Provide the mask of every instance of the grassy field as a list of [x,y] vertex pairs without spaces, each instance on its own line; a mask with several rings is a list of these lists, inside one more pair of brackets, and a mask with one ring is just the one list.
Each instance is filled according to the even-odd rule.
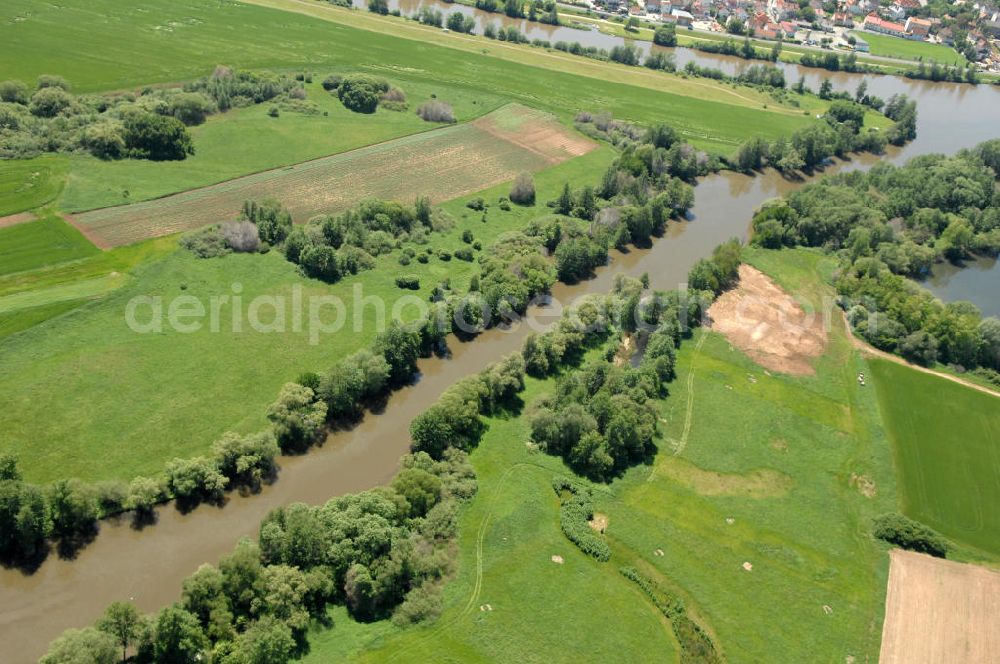
[[87,257],[99,253],[98,249],[79,233],[80,232],[57,215],[48,214],[40,219],[0,229],[0,276]]
[[949,46],[924,42],[920,42],[867,32],[858,31],[854,33],[869,43],[871,54],[881,56],[917,61],[921,60],[929,63],[933,61],[943,64],[955,64],[964,66],[968,63],[964,56]]
[[45,155],[37,158],[22,160],[0,160],[0,217],[40,207],[47,204],[57,198],[63,187],[67,165],[65,156]]
[[41,73],[58,73],[70,79],[81,91],[106,90],[199,77],[220,62],[249,68],[336,69],[363,70],[389,77],[402,86],[446,84],[492,100],[500,90],[507,99],[552,111],[566,119],[580,110],[608,109],[620,117],[646,122],[668,119],[700,147],[728,154],[753,133],[773,139],[811,121],[800,109],[781,108],[767,95],[746,88],[739,89],[576,57],[444,32],[397,19],[391,20],[315,3],[298,3],[293,0],[265,0],[272,5],[295,11],[281,11],[242,3],[151,0],[140,7],[106,0],[40,6],[27,0],[13,0],[0,8],[0,39],[23,56],[0,63],[0,78],[32,80]]
[[[614,553],[609,563],[597,563],[579,553],[558,531],[558,505],[549,482],[555,474],[570,474],[560,460],[527,449],[527,422],[522,418],[491,420],[489,431],[472,455],[481,491],[460,518],[460,569],[447,588],[445,613],[430,627],[400,630],[388,624],[360,625],[337,615],[334,629],[316,633],[308,661],[418,662],[429,661],[678,661],[678,647],[669,626],[618,572],[620,565],[631,565],[683,600],[691,617],[708,632],[728,662],[877,661],[888,563],[884,547],[870,538],[870,518],[896,505],[890,446],[881,432],[875,392],[858,386],[855,372],[867,369],[841,328],[834,328],[828,352],[817,361],[815,377],[769,376],[715,333],[700,333],[679,352],[679,376],[660,405],[662,417],[660,449],[653,467],[637,467],[608,486],[594,484],[596,509],[609,517],[606,535]],[[833,267],[817,253],[751,251],[747,260],[804,296],[830,295],[818,279]],[[529,404],[554,384],[531,382],[524,401]],[[691,423],[681,454],[674,456],[690,411]],[[876,488],[866,496],[858,489],[860,476]],[[550,562],[553,554],[565,557],[563,566]],[[572,625],[572,635],[553,639]]]
[[347,110],[337,97],[323,90],[319,83],[329,72],[318,70],[313,83],[306,85],[308,100],[314,104],[314,112],[309,114],[285,110],[276,118],[267,115],[271,104],[256,105],[213,116],[203,125],[191,128],[196,154],[182,161],[154,162],[143,160],[104,161],[88,156],[73,156],[66,189],[59,200],[60,207],[71,212],[131,203],[217,183],[237,177],[367,146],[439,127],[417,118],[413,110],[433,95],[451,104],[459,121],[470,120],[500,105],[503,99],[497,95],[470,93],[457,86],[412,82],[402,83],[411,109],[407,113],[379,109],[375,114],[360,114]]
[[472,122],[450,126],[281,169],[277,169],[156,200],[81,214],[73,222],[101,247],[118,246],[236,218],[246,200],[276,198],[284,202],[295,220],[301,223],[316,215],[342,212],[368,198],[377,197],[407,202],[427,193],[435,204],[512,179],[520,172],[540,170],[593,150],[598,144],[568,130],[552,116],[518,105],[508,105]]
[[902,504],[905,514],[929,525],[955,540],[993,554],[1000,554],[1000,516],[994,508],[1000,499],[1000,450],[997,446],[1000,435],[1000,398],[973,390],[944,379],[916,371],[889,361],[877,360],[872,362],[873,377],[886,426],[893,444],[900,476]]
[[[301,333],[268,334],[222,325],[219,334],[206,328],[192,334],[173,332],[167,325],[160,334],[135,334],[124,324],[126,303],[135,295],[162,295],[166,304],[175,295],[192,295],[207,303],[212,296],[232,294],[231,284],[241,283],[244,304],[259,294],[290,295],[292,287],[301,286],[304,298],[311,294],[337,294],[347,305],[347,321],[353,320],[355,286],[390,303],[407,292],[425,299],[436,284],[447,277],[456,288],[466,288],[477,264],[434,258],[426,265],[415,262],[403,269],[397,262],[399,251],[379,258],[376,268],[330,286],[304,278],[276,250],[266,255],[235,255],[203,261],[184,251],[173,252],[176,240],[167,238],[117,249],[81,262],[0,279],[0,305],[14,298],[27,316],[34,306],[52,303],[52,291],[118,271],[129,274],[117,291],[59,317],[0,340],[0,406],[7,414],[0,450],[18,450],[26,476],[38,481],[73,475],[92,480],[158,472],[169,458],[202,454],[219,434],[229,429],[250,431],[265,425],[264,412],[283,384],[307,370],[326,371],[337,359],[369,343],[374,335],[374,308],[365,306],[362,332],[355,334],[349,321],[342,333],[322,337],[320,345],[310,345],[306,325]],[[602,146],[589,154],[536,174],[539,204],[503,212],[493,205],[484,224],[479,213],[465,208],[466,196],[443,205],[457,222],[449,233],[431,235],[429,247],[453,250],[464,245],[460,236],[467,228],[487,247],[505,230],[522,227],[533,217],[548,213],[543,201],[555,198],[564,181],[589,181],[605,169],[615,153]],[[393,280],[403,271],[420,277],[421,291],[400,291]],[[476,193],[494,201],[509,192],[509,184]],[[108,269],[113,258],[132,265]],[[0,332],[6,324],[0,312]],[[223,322],[231,310],[224,307]]]

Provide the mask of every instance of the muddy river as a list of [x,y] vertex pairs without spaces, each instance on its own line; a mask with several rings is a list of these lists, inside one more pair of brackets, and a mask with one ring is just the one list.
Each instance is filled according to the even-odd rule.
[[[224,507],[202,506],[184,515],[169,505],[159,508],[157,524],[138,531],[128,521],[102,523],[99,536],[72,561],[50,556],[33,575],[0,569],[0,660],[9,663],[34,661],[63,629],[91,624],[111,601],[130,599],[143,611],[152,611],[179,598],[181,581],[204,562],[214,562],[231,550],[238,538],[255,535],[259,521],[274,507],[296,501],[320,503],[336,495],[370,488],[390,480],[408,446],[409,421],[433,403],[450,384],[519,348],[526,334],[558,317],[552,306],[531,309],[535,325],[522,324],[510,330],[492,330],[465,344],[451,338],[451,357],[420,360],[418,382],[391,395],[384,414],[369,414],[357,428],[332,434],[323,446],[301,457],[282,458],[279,480],[258,494],[246,497],[233,495]],[[703,178],[696,190],[696,203],[688,221],[673,224],[651,249],[612,254],[612,265],[600,270],[594,279],[574,286],[557,285],[552,297],[565,304],[586,293],[607,291],[616,272],[637,276],[648,272],[654,288],[669,289],[682,284],[691,265],[715,246],[732,237],[746,237],[752,213],[762,202],[802,185],[802,181],[790,181],[771,171],[755,177],[726,173]],[[897,163],[926,152],[951,152],[1000,135],[1000,89],[912,81],[895,77],[840,74],[782,64],[791,83],[803,74],[814,89],[824,77],[831,77],[836,88],[853,90],[864,77],[869,81],[869,92],[886,98],[895,93],[905,93],[919,101],[918,139],[904,148],[892,150],[881,158]],[[623,40],[595,32],[513,20],[531,38],[576,41],[608,48]],[[992,296],[995,310],[999,271],[994,263],[986,269],[953,275],[940,274],[941,289],[965,279],[975,284],[965,287]],[[687,49],[672,49],[680,65],[690,59],[733,72],[749,64],[739,59],[703,54]],[[456,10],[475,16],[481,27],[485,20],[508,23],[511,19],[462,6],[431,2],[446,14]],[[879,158],[867,156],[829,167],[828,171],[868,167]],[[420,2],[393,2],[408,15],[417,9]],[[988,274],[979,282],[965,274]]]

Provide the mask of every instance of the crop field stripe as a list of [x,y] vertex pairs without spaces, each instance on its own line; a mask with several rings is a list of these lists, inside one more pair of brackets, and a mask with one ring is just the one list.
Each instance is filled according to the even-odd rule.
[[910,516],[926,523],[955,540],[995,553],[1000,552],[1000,516],[994,508],[1000,501],[1000,453],[995,443],[1000,435],[1000,402],[994,396],[884,360],[872,360],[871,366],[881,411],[896,455],[901,481],[904,511]]
[[[151,201],[75,214],[71,221],[99,247],[113,247],[233,219],[246,199],[280,198],[298,223],[318,214],[342,211],[367,197],[378,197],[408,202],[417,196],[428,192],[435,203],[504,182],[523,170],[535,171],[590,152],[597,143],[573,134],[549,114],[515,104],[509,105],[475,121],[392,140],[377,145],[248,176]],[[520,134],[509,123],[513,117]]]

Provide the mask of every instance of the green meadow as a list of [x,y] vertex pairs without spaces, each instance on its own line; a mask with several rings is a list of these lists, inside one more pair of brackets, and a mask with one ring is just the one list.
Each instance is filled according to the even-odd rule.
[[[477,264],[454,259],[445,263],[434,255],[426,265],[415,261],[404,268],[398,264],[399,251],[379,257],[376,268],[332,285],[304,278],[279,252],[198,260],[169,238],[118,249],[73,264],[0,278],[0,336],[6,308],[33,318],[49,311],[58,294],[86,282],[96,288],[104,279],[117,279],[118,289],[95,302],[78,296],[76,310],[53,309],[59,317],[0,340],[0,405],[7,413],[1,450],[17,450],[27,478],[38,482],[72,475],[91,480],[158,472],[169,458],[201,454],[225,430],[251,431],[263,427],[265,410],[284,383],[307,371],[325,371],[338,359],[370,343],[375,334],[374,307],[364,307],[361,333],[352,332],[355,287],[390,304],[406,293],[425,299],[439,282],[449,278],[453,287],[466,289]],[[124,323],[127,304],[134,296],[162,296],[165,303],[177,295],[194,296],[207,305],[213,296],[232,295],[233,283],[240,283],[244,303],[259,295],[291,296],[292,288],[302,288],[303,303],[309,295],[337,295],[347,304],[345,332],[321,336],[317,345],[311,345],[306,324],[302,332],[260,333],[222,323],[216,333],[206,325],[195,333],[180,333],[165,325],[161,333],[137,334]],[[481,213],[466,209],[465,202],[478,195],[494,202],[508,193],[509,185],[501,185],[442,205],[456,222],[449,232],[431,234],[428,246],[413,245],[417,251],[463,248],[462,233],[467,229],[487,248],[505,231],[524,227],[531,219],[549,212],[543,202],[556,197],[564,181],[588,181],[605,169],[615,153],[605,146],[586,155],[537,174],[538,204],[504,211],[492,204],[484,224]],[[420,277],[420,291],[401,291],[393,281],[402,272]],[[109,264],[114,256],[124,265],[118,270]],[[227,322],[232,312],[227,305],[220,320]]]
[[505,99],[552,111],[567,119],[580,110],[604,109],[634,121],[668,120],[700,147],[727,154],[752,134],[772,139],[812,121],[797,109],[781,108],[772,98],[749,89],[736,90],[706,81],[692,81],[651,71],[590,61],[583,58],[445,33],[402,21],[369,16],[364,12],[337,10],[317,4],[273,3],[289,12],[231,1],[215,2],[151,0],[139,6],[107,0],[71,0],[63,4],[41,6],[28,0],[12,0],[0,8],[0,40],[22,56],[0,62],[0,77],[32,81],[42,73],[57,73],[71,80],[79,91],[98,91],[188,80],[205,74],[219,63],[248,68],[366,71],[391,78],[404,89],[417,84],[461,87],[469,96],[491,99],[502,89]]
[[1000,554],[1000,515],[994,507],[1000,503],[1000,450],[997,445],[1000,435],[1000,397],[983,393],[940,377],[919,372],[889,361],[877,360],[870,363],[881,409],[893,448],[900,477],[900,494],[904,513],[931,526],[958,543],[974,547],[990,554]]
[[881,56],[918,61],[923,61],[929,64],[935,61],[942,64],[966,66],[967,62],[964,56],[951,47],[941,44],[915,41],[867,32],[858,31],[854,33],[869,43],[871,54]]
[[[884,547],[870,536],[870,518],[894,509],[896,493],[889,445],[881,429],[874,389],[858,386],[856,373],[867,369],[841,327],[834,326],[827,353],[817,360],[815,376],[769,375],[716,333],[700,331],[679,350],[678,377],[661,403],[660,448],[652,466],[638,466],[607,486],[576,480],[594,490],[596,510],[608,516],[606,536],[613,552],[610,562],[599,563],[581,553],[559,531],[559,504],[550,483],[555,475],[573,476],[560,459],[530,450],[526,417],[495,418],[471,457],[479,478],[479,493],[461,515],[459,566],[455,579],[447,584],[444,615],[427,627],[400,629],[388,623],[358,624],[338,613],[331,629],[314,633],[308,663],[347,659],[366,662],[487,661],[684,661],[672,626],[618,569],[625,564],[636,568],[660,588],[683,600],[688,616],[708,633],[726,662],[873,661],[878,657],[888,563]],[[815,252],[748,250],[746,259],[785,286],[797,283],[808,298],[831,294],[819,277],[833,268],[832,262]],[[524,408],[554,387],[554,381],[529,381]]]
[[0,229],[0,276],[83,258],[99,253],[98,249],[92,244],[75,228],[58,216],[50,213],[39,219],[14,225]]
[[67,164],[64,155],[44,155],[33,159],[19,160],[0,160],[0,217],[41,207],[56,199],[63,188]]

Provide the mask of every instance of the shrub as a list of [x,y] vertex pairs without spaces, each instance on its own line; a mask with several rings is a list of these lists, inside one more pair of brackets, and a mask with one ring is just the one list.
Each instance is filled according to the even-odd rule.
[[258,233],[258,228],[251,221],[241,221],[239,222],[228,222],[222,225],[221,229],[221,233],[228,247],[237,252],[256,252],[260,244],[260,239]]
[[403,275],[396,277],[395,282],[396,286],[403,289],[415,290],[419,290],[420,286],[419,278],[414,275]]
[[194,154],[193,144],[184,124],[176,118],[145,113],[132,113],[124,122],[124,139],[130,157],[155,161],[176,160],[184,160],[188,154]]
[[189,126],[202,124],[208,115],[212,114],[216,109],[214,102],[203,94],[194,92],[186,92],[177,94],[171,97],[168,103],[168,113],[183,123]]
[[163,486],[157,481],[151,478],[139,476],[133,479],[129,484],[126,502],[126,507],[135,511],[141,514],[147,514],[151,512],[153,507],[163,499]]
[[180,245],[200,258],[211,258],[226,255],[231,251],[218,226],[213,226],[187,234],[181,238]]
[[398,261],[401,266],[408,266],[411,262],[411,256],[405,253],[404,253],[399,256]]
[[462,248],[458,249],[454,252],[454,257],[458,259],[463,261],[470,262],[474,260],[474,255],[472,249],[467,247]]
[[416,256],[416,259],[419,263],[424,264],[428,263],[429,259],[427,254],[420,254]]
[[473,210],[477,211],[481,211],[485,210],[486,206],[485,200],[481,196],[476,198],[472,199],[466,203],[466,207]]
[[214,463],[206,457],[197,457],[189,459],[182,459],[176,458],[167,464],[166,470],[167,478],[167,486],[176,498],[183,500],[218,499],[222,495],[229,481],[225,476],[221,474]]
[[438,252],[438,258],[443,261],[447,262],[452,259],[452,254],[448,251],[443,249]]
[[387,92],[383,93],[380,99],[381,105],[389,110],[398,111],[405,111],[408,107],[405,93],[400,89],[392,86]]
[[123,130],[122,124],[115,122],[99,122],[88,127],[84,130],[81,140],[81,145],[94,156],[106,160],[122,158],[126,152],[126,145],[122,134]]
[[339,75],[333,74],[335,75],[330,75],[323,79],[321,85],[324,90],[329,91],[336,90],[340,85],[342,81],[343,77]]
[[452,123],[456,122],[456,120],[452,106],[444,102],[433,100],[425,103],[418,107],[416,112],[419,117],[427,122]]
[[44,74],[37,78],[37,89],[58,88],[68,92],[71,88],[69,83],[63,76]]
[[512,186],[509,196],[511,202],[521,205],[534,205],[536,196],[535,187],[532,176],[527,173],[522,173],[517,176]]
[[474,240],[474,236],[471,230],[467,229],[462,232],[462,241],[467,244],[471,244]]
[[232,485],[247,486],[255,489],[264,480],[272,476],[276,469],[274,459],[279,453],[279,448],[273,433],[265,432],[243,436],[228,431],[212,445],[212,454],[214,462],[220,473],[229,479]]
[[0,101],[21,104],[27,104],[28,100],[28,91],[27,87],[23,82],[15,80],[0,81]]
[[577,492],[571,487],[570,490],[574,494],[563,503],[560,510],[560,524],[564,535],[582,551],[600,561],[604,562],[610,559],[610,549],[606,541],[591,529],[588,522],[593,516],[593,508],[589,495],[585,492]]
[[285,383],[277,400],[268,408],[267,417],[273,424],[276,437],[279,445],[283,451],[300,451],[315,443],[321,433],[327,412],[326,403],[316,400],[313,390],[297,383]]
[[364,113],[374,113],[378,105],[381,95],[389,90],[389,86],[386,81],[369,75],[359,74],[344,76],[338,88],[338,94],[339,98],[346,108],[355,112]]
[[256,225],[260,239],[270,244],[279,244],[288,236],[293,227],[293,221],[291,215],[277,200],[267,199],[259,203],[252,201],[245,201],[243,208],[243,217]]
[[32,115],[39,117],[50,118],[55,117],[72,106],[73,102],[72,96],[63,89],[56,87],[40,88],[31,98],[29,109]]
[[942,536],[932,529],[897,513],[891,513],[877,517],[873,523],[873,534],[878,538],[905,549],[919,552],[942,558],[946,557],[948,543]]

